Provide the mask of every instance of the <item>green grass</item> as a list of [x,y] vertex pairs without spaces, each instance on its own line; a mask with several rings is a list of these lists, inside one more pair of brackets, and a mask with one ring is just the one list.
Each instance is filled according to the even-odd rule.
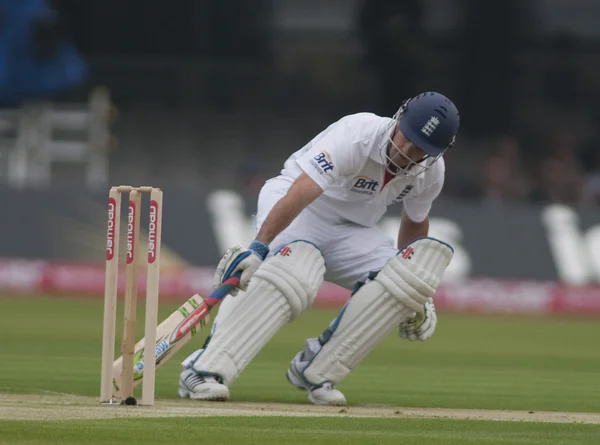
[[[393,333],[355,369],[339,387],[352,405],[389,405],[393,406],[600,412],[600,354],[597,343],[600,338],[600,324],[593,319],[567,320],[518,317],[463,316],[441,313],[437,333],[426,343],[406,342]],[[599,425],[549,424],[409,419],[265,418],[225,418],[132,419],[79,421],[0,421],[0,444],[141,443],[173,443],[186,438],[212,444],[227,443],[342,443],[347,443],[492,444],[519,443],[523,444],[600,443]],[[102,301],[96,300],[22,298],[0,298],[0,336],[4,340],[1,350],[0,393],[40,393],[54,392],[98,396],[102,321]],[[301,347],[306,336],[317,336],[335,315],[336,311],[311,311],[278,333],[248,367],[231,389],[234,401],[307,403],[306,394],[290,386],[283,377],[289,361]],[[180,362],[189,352],[201,346],[206,333],[200,333],[181,353],[157,372],[157,398],[176,398]],[[159,318],[164,319],[178,304],[163,304]],[[143,314],[141,306],[138,317],[142,333]]]
[[424,445],[540,444],[547,445],[570,444],[598,444],[598,426],[592,425],[491,422],[487,421],[461,421],[410,419],[381,419],[291,418],[273,417],[268,418],[198,418],[115,420],[90,421],[22,422],[0,422],[0,445],[28,444],[69,445],[92,444],[131,444],[158,445],[184,443],[197,443],[214,445],[233,444],[279,445],[283,444],[298,445],[338,444],[359,445],[372,444],[387,445],[411,444]]
[[[407,342],[393,333],[355,369],[339,387],[346,395],[351,404],[386,404],[404,406],[600,412],[600,387],[598,383],[600,356],[597,342],[600,337],[600,325],[597,321],[496,317],[478,317],[441,314],[437,332],[428,342]],[[4,339],[0,372],[0,392],[33,393],[48,391],[98,396],[101,351],[102,303],[98,300],[52,299],[0,299],[0,336]],[[335,315],[336,311],[311,311],[279,332],[254,360],[232,387],[232,399],[240,401],[251,401],[305,403],[305,394],[292,388],[283,378],[288,362],[301,347],[305,337],[318,335]],[[162,367],[157,374],[157,398],[175,398],[181,359],[201,345],[206,334],[202,333],[190,342],[182,353]],[[176,305],[168,304],[161,307],[161,319],[173,311]],[[137,318],[143,322],[141,308]]]

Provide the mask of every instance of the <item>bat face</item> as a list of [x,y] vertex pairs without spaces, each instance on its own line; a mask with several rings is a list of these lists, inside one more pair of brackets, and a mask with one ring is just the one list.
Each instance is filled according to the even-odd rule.
[[[209,310],[202,297],[196,294],[189,299],[157,327],[157,341],[155,347],[155,358],[157,368],[186,344],[192,337],[210,321]],[[134,359],[134,386],[140,383],[143,378],[144,362],[145,339],[141,339],[135,346]],[[122,356],[113,362],[113,372],[114,378],[113,385],[116,392],[115,397],[120,398],[119,389],[121,385],[121,378],[120,373],[122,366]]]
[[207,304],[203,301],[200,305],[193,310],[188,316],[186,316],[172,332],[169,341],[170,344],[177,342],[193,329],[208,315],[209,311]]

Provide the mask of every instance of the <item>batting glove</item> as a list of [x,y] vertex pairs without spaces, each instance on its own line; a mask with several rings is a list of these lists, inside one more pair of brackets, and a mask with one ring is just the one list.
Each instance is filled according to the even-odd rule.
[[399,328],[399,336],[404,339],[411,341],[417,340],[422,341],[428,340],[434,333],[437,323],[437,317],[435,307],[431,301],[424,304],[424,313],[417,313],[412,317],[400,323]]
[[251,244],[248,249],[244,249],[240,246],[235,246],[227,250],[218,264],[213,280],[213,289],[217,288],[225,281],[237,272],[242,272],[239,285],[230,294],[235,297],[238,293],[238,290],[246,291],[252,276],[259,267],[270,250],[267,245],[259,241],[254,240]]

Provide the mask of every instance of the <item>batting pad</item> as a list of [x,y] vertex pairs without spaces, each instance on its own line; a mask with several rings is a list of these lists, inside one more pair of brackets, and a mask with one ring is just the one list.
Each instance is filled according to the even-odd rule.
[[315,339],[309,339],[303,352],[297,355],[293,362],[295,373],[301,377],[308,386],[319,386],[327,382],[337,384],[387,335],[397,327],[400,322],[414,315],[416,311],[423,311],[422,305],[433,296],[446,268],[450,262],[453,252],[451,247],[433,238],[422,238],[412,243],[389,260],[375,279],[362,286],[350,299],[316,344]]
[[192,366],[197,373],[219,376],[225,385],[230,386],[252,359],[280,328],[311,306],[318,290],[322,283],[325,271],[324,259],[320,252],[313,244],[303,241],[296,241],[287,245],[263,263],[253,276],[248,290],[244,296],[218,324],[209,343]]
[[416,240],[408,245],[388,261],[375,280],[381,283],[386,290],[398,299],[400,303],[416,312],[424,312],[423,305],[432,299],[445,271],[453,256],[453,248],[447,244],[433,238],[425,237]]

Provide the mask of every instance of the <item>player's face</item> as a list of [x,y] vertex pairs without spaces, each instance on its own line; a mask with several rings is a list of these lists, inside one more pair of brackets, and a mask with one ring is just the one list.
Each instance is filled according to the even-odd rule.
[[426,153],[409,140],[406,137],[398,127],[392,139],[392,143],[388,149],[388,156],[392,163],[399,167],[404,168],[421,161],[426,157]]

